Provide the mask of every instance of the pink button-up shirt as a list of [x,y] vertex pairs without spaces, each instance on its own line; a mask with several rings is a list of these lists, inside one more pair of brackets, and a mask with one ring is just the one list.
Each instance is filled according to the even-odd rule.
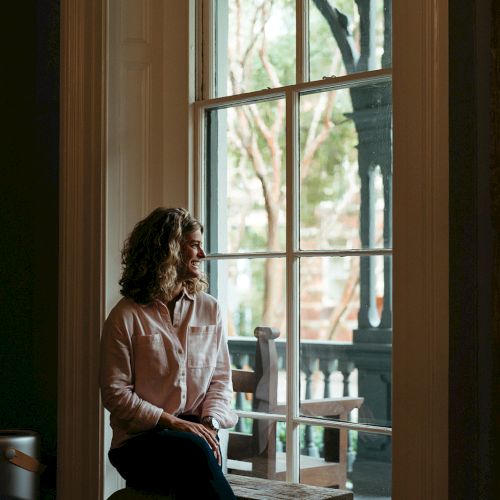
[[100,384],[103,404],[111,413],[110,423],[113,430],[112,449],[121,446],[127,439],[156,426],[163,411],[173,415],[190,414],[201,417],[212,415],[226,428],[233,426],[238,418],[230,408],[232,396],[231,370],[226,335],[219,305],[214,298],[203,292],[192,295],[184,291],[176,303],[172,320],[166,306],[160,300],[146,307],[126,298],[121,299],[110,313],[103,327],[101,342]]

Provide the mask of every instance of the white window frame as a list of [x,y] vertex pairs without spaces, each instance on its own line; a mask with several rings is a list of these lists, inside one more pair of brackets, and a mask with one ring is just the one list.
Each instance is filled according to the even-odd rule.
[[[393,339],[393,361],[393,498],[409,500],[425,498],[438,500],[448,497],[448,53],[448,2],[444,0],[398,0],[393,7],[394,181],[393,193],[394,261],[394,332],[405,332]],[[58,369],[58,499],[103,499],[103,412],[99,402],[98,378],[99,336],[104,314],[105,282],[106,186],[106,44],[107,0],[61,0],[60,246],[59,338]],[[188,10],[173,8],[171,14],[181,16],[177,21],[191,26],[195,15],[194,1],[190,0]],[[186,149],[184,174],[192,187],[201,181],[192,177],[191,151]],[[187,61],[192,57],[192,46],[180,46]],[[185,206],[195,205],[192,194],[186,193]],[[171,74],[173,81],[180,75]]]
[[307,82],[308,69],[307,39],[308,35],[308,0],[296,0],[296,79],[298,83],[279,88],[267,89],[240,94],[214,97],[214,67],[216,46],[212,25],[215,18],[215,0],[203,1],[203,16],[198,19],[198,32],[202,33],[198,49],[208,61],[198,58],[201,69],[199,76],[203,83],[196,86],[205,98],[194,102],[195,146],[196,150],[194,170],[199,180],[195,194],[196,215],[207,224],[209,214],[205,213],[206,202],[205,197],[207,172],[205,116],[209,110],[261,102],[268,99],[286,99],[286,249],[282,252],[223,253],[207,254],[207,260],[284,257],[286,263],[287,339],[287,369],[286,373],[287,403],[286,415],[270,414],[237,410],[238,415],[256,419],[269,419],[286,422],[286,481],[298,483],[300,474],[300,442],[299,431],[301,425],[311,425],[392,436],[392,427],[369,425],[322,418],[308,418],[300,415],[300,369],[299,354],[300,336],[299,313],[299,262],[301,257],[323,257],[392,255],[392,249],[366,249],[346,251],[332,250],[305,251],[300,249],[298,236],[299,220],[299,132],[298,119],[300,94],[306,91],[325,91],[344,88],[361,83],[391,82],[392,68],[349,74],[341,77],[325,78],[320,81]]

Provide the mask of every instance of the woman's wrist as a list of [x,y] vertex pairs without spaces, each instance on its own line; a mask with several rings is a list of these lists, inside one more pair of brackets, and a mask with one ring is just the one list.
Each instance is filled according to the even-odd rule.
[[166,412],[162,412],[162,413],[158,422],[159,427],[168,429],[172,428],[175,423],[177,419],[176,417]]
[[217,432],[220,430],[220,424],[218,420],[215,417],[211,416],[206,416],[201,419],[201,423],[202,423],[207,426],[211,429]]

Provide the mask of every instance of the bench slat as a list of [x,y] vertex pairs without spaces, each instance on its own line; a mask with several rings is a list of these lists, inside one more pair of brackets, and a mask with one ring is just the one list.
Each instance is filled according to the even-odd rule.
[[231,432],[231,439],[228,444],[227,456],[231,457],[235,460],[242,460],[250,458],[254,455],[253,450],[253,437],[249,434],[237,432]]
[[252,393],[255,391],[256,381],[256,377],[255,372],[251,371],[236,369],[232,369],[232,380],[233,388],[234,392]]
[[259,500],[290,499],[330,500],[353,500],[353,493],[348,491],[300,484],[295,484],[272,480],[229,474],[226,477],[234,492],[238,500]]

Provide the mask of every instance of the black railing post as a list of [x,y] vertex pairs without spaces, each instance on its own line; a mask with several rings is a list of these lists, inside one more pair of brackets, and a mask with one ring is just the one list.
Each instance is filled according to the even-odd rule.
[[[302,357],[301,364],[302,370],[305,375],[305,399],[311,399],[312,391],[311,392],[312,384],[312,377],[314,372],[317,368],[317,356],[312,357],[305,349],[301,351]],[[319,452],[318,448],[314,443],[312,426],[306,425],[304,430],[305,434],[305,448],[303,451],[307,456],[319,457]],[[306,352],[308,355],[306,358]]]
[[[342,362],[340,366],[340,370],[342,374],[343,378],[343,396],[346,397],[350,396],[350,378],[351,374],[354,369],[354,363],[347,361],[349,362]],[[352,446],[351,431],[347,430],[347,469],[348,473],[352,472],[353,464],[355,460],[356,456],[356,452]],[[348,419],[351,420],[351,412],[348,416]]]

